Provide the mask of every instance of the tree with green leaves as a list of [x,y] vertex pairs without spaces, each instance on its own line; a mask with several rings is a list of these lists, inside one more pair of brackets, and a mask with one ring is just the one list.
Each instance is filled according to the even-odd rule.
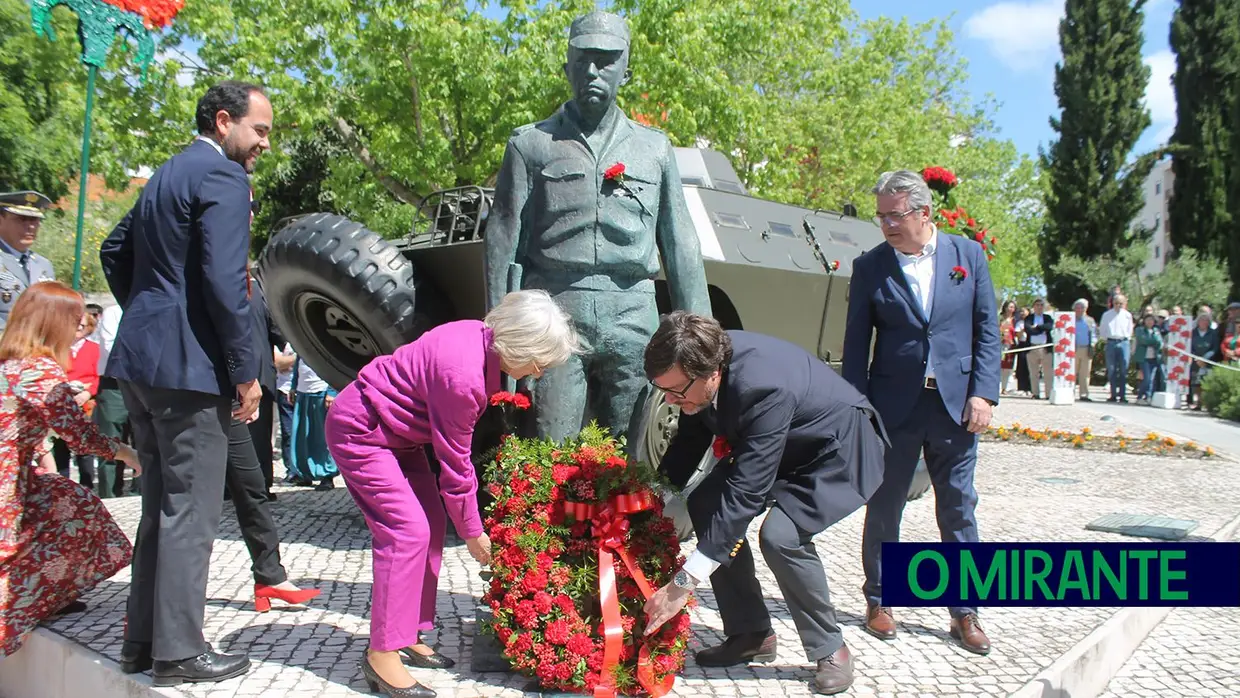
[[[305,180],[302,169],[320,179],[313,200],[392,238],[409,233],[421,197],[444,187],[491,184],[512,129],[550,116],[570,94],[563,73],[568,23],[595,5],[585,0],[481,2],[363,0],[228,0],[187,5],[163,39],[166,64],[147,86],[112,82],[114,100],[128,100],[135,120],[120,149],[153,164],[183,147],[194,100],[208,83],[230,76],[260,82],[269,89],[275,108],[274,151],[260,161],[254,184],[264,208],[255,225],[269,225],[268,202],[299,203],[288,182]],[[851,202],[865,215],[874,202],[870,189],[881,171],[900,168],[949,167],[961,177],[960,202],[987,219],[1001,244],[994,266],[996,286],[1014,291],[1039,284],[1037,238],[1042,224],[1037,164],[998,136],[988,114],[994,105],[971,101],[963,89],[967,76],[946,23],[859,18],[846,0],[741,0],[722,4],[708,0],[616,0],[611,7],[628,18],[632,32],[632,80],[619,94],[623,110],[668,132],[675,145],[692,146],[703,140],[730,158],[749,191],[763,198],[836,210]],[[321,138],[336,144],[319,161],[301,161],[305,144]],[[197,46],[194,58],[174,52],[181,44]]]
[[1045,271],[1049,300],[1058,307],[1066,307],[1089,290],[1082,280],[1056,272],[1059,261],[1070,254],[1086,259],[1116,254],[1128,246],[1144,244],[1129,228],[1143,206],[1142,187],[1155,159],[1154,153],[1131,158],[1135,144],[1152,121],[1143,103],[1150,72],[1141,56],[1144,0],[1067,0],[1059,31],[1062,58],[1055,68],[1055,90],[1062,113],[1049,121],[1058,136],[1041,158],[1047,179],[1045,232],[1042,242],[1042,265]]
[[1231,240],[1235,235],[1232,209],[1229,205],[1229,187],[1240,183],[1232,152],[1233,115],[1240,77],[1240,0],[1181,0],[1171,22],[1170,45],[1176,56],[1176,70],[1173,81],[1176,97],[1177,122],[1170,146],[1175,182],[1169,203],[1170,238],[1173,252],[1183,247],[1191,247],[1207,255],[1223,259],[1229,257]]
[[[1072,255],[1062,257],[1057,263],[1054,271],[1057,276],[1074,279],[1089,291],[1081,297],[1092,298],[1091,306],[1105,308],[1111,289],[1119,285],[1129,296],[1129,307],[1136,310],[1152,303],[1164,308],[1179,306],[1189,312],[1203,304],[1216,308],[1224,307],[1230,283],[1225,265],[1216,258],[1198,254],[1193,248],[1181,248],[1162,270],[1153,274],[1143,274],[1142,270],[1150,257],[1149,245],[1130,245],[1112,254],[1086,259]],[[1060,305],[1065,309],[1071,306]]]

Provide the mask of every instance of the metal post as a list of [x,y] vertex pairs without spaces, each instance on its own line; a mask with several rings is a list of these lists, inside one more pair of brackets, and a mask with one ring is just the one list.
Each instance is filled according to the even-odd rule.
[[83,241],[84,215],[88,192],[89,164],[90,154],[90,142],[92,126],[92,116],[96,76],[98,68],[93,64],[88,64],[88,74],[83,139],[81,153],[80,178],[80,186],[77,219],[74,262],[73,287],[76,291],[81,289],[81,261]]

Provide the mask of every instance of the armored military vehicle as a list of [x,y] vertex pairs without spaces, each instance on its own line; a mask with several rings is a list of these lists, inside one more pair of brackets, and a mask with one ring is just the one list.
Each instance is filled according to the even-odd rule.
[[[436,192],[421,202],[412,234],[403,241],[386,241],[357,223],[336,215],[317,213],[282,220],[260,259],[259,272],[274,318],[301,357],[327,382],[342,389],[373,356],[392,352],[438,324],[456,319],[481,318],[485,313],[483,240],[493,191],[475,185]],[[724,154],[709,149],[677,148],[675,153],[691,220],[700,242],[713,312],[726,328],[750,330],[788,339],[837,367],[841,357],[852,260],[884,239],[874,222],[858,218],[854,209],[841,212],[809,209],[750,196]],[[645,430],[632,436],[640,456],[657,463],[675,430],[679,413],[654,394],[645,407]],[[656,292],[660,312],[671,309],[666,285],[660,279]],[[915,482],[912,494],[919,497],[929,486],[924,476]],[[713,464],[705,462],[699,476]]]

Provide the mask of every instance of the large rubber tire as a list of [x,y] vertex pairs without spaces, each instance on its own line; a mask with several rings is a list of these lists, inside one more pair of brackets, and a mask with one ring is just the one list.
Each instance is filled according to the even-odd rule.
[[274,321],[303,360],[336,390],[342,389],[376,356],[389,354],[435,326],[451,319],[450,304],[398,249],[362,225],[336,214],[314,213],[295,219],[271,238],[260,259],[259,273]]

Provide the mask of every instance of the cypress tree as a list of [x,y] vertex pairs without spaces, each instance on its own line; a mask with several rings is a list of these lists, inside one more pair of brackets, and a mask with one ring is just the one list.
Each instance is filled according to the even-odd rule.
[[1177,124],[1171,141],[1172,169],[1175,178],[1169,203],[1169,219],[1172,248],[1189,247],[1212,257],[1226,259],[1229,255],[1233,217],[1229,199],[1229,181],[1238,183],[1232,162],[1233,111],[1236,94],[1237,65],[1240,60],[1240,0],[1181,0],[1171,22],[1170,45],[1176,56],[1176,71],[1173,81],[1177,103]]
[[1055,90],[1062,115],[1049,120],[1058,137],[1040,157],[1049,182],[1045,198],[1046,216],[1041,262],[1045,273],[1049,299],[1055,307],[1068,308],[1077,297],[1089,297],[1089,289],[1081,281],[1055,274],[1054,267],[1063,256],[1074,255],[1088,259],[1101,255],[1112,255],[1135,239],[1129,228],[1143,206],[1142,185],[1154,162],[1153,153],[1129,161],[1134,146],[1151,121],[1143,100],[1150,73],[1141,56],[1144,0],[1067,0],[1059,29],[1062,57],[1055,70]]

